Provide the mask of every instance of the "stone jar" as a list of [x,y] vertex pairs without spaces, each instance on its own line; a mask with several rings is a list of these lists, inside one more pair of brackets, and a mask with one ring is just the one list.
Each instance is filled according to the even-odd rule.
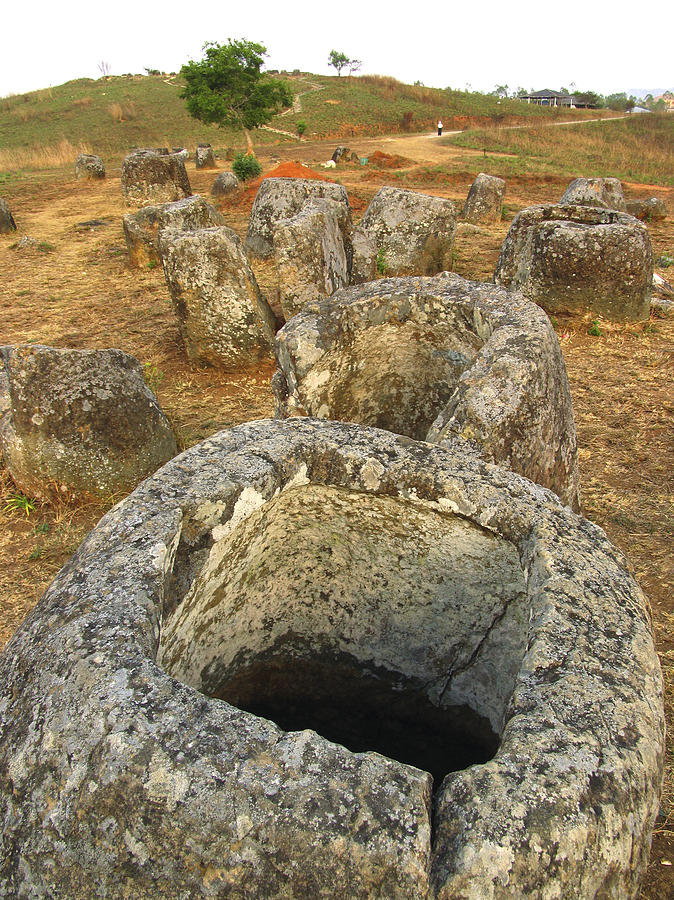
[[326,898],[408,900],[636,897],[647,860],[663,770],[664,732],[662,685],[647,603],[621,556],[601,531],[522,477],[453,450],[350,424],[297,419],[250,423],[215,436],[176,458],[102,519],[0,656],[0,816],[4,825],[0,896],[82,900],[92,898]]

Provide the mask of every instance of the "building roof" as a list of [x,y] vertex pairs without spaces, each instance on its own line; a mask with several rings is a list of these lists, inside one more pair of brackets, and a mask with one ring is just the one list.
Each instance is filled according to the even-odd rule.
[[563,99],[570,98],[570,94],[548,89],[543,89],[543,90],[535,92],[526,95],[524,96],[533,99],[553,99],[551,98]]

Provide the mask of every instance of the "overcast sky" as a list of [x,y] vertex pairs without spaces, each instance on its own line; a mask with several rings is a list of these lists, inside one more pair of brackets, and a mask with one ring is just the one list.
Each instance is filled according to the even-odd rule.
[[614,0],[570,0],[557,6],[538,2],[434,2],[419,0],[397,6],[390,2],[274,0],[176,2],[172,0],[118,0],[98,6],[73,0],[34,0],[25,7],[17,0],[12,0],[3,7],[0,64],[0,97],[55,85],[78,77],[100,77],[99,62],[109,63],[111,74],[142,73],[146,67],[175,72],[190,59],[200,59],[205,41],[225,43],[228,38],[243,38],[264,44],[268,48],[267,67],[335,74],[326,63],[331,48],[362,60],[361,73],[387,74],[410,83],[418,80],[430,86],[488,91],[501,84],[514,88],[591,89],[603,94],[638,88],[674,88],[670,47],[674,5],[669,2],[646,0],[629,6],[629,18],[620,12]]

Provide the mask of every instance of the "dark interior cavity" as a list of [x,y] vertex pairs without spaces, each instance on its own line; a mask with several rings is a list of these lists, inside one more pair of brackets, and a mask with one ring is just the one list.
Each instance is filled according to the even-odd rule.
[[379,673],[375,676],[360,669],[353,660],[303,659],[280,655],[256,662],[222,684],[214,695],[243,710],[271,720],[285,731],[312,729],[328,740],[342,745],[353,752],[372,751],[431,773],[437,788],[447,773],[490,760],[498,749],[499,739],[487,721],[465,705],[442,708],[434,705],[422,691],[409,686],[402,688],[399,680],[386,673]]
[[438,784],[448,772],[490,759],[496,751],[508,703],[526,644],[528,616],[525,582],[516,549],[506,540],[447,510],[404,499],[320,484],[297,484],[266,500],[248,488],[239,496],[231,521],[212,528],[212,541],[196,540],[186,527],[186,544],[177,551],[173,587],[186,589],[186,596],[164,611],[158,660],[168,672],[202,693],[268,719],[287,731],[310,729],[354,752],[372,751],[430,772]]

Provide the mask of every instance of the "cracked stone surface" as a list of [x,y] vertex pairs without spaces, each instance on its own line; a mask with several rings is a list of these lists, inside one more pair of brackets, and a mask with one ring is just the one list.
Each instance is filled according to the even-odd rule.
[[308,304],[326,297],[349,284],[349,262],[343,236],[350,231],[350,217],[344,204],[327,199],[312,199],[293,217],[277,223],[274,235],[274,254],[278,273],[280,299],[284,317],[288,320]]
[[122,194],[128,204],[141,206],[160,203],[173,202],[190,196],[192,192],[184,161],[180,154],[169,154],[166,149],[162,152],[146,148],[133,151],[123,159],[121,177]]
[[[658,805],[664,750],[662,686],[647,604],[621,555],[598,529],[526,479],[465,453],[351,424],[297,419],[250,423],[215,436],[174,459],[102,519],[0,655],[0,813],[3,823],[2,896],[76,900],[98,896],[113,898],[425,898],[637,898]],[[431,782],[429,773],[367,748],[356,753],[307,727],[289,731],[218,696],[245,686],[255,664],[314,664],[326,653],[360,674],[361,684],[387,676],[397,695],[411,689],[441,709],[450,695],[489,720],[499,739],[494,757]]]
[[329,199],[344,206],[345,215],[339,217],[343,224],[343,239],[346,247],[350,249],[351,233],[351,213],[346,189],[341,185],[316,179],[276,178],[265,178],[258,189],[251,211],[245,243],[246,251],[262,258],[270,258],[274,252],[274,235],[279,223],[296,215],[310,199]]
[[0,347],[0,444],[6,465],[17,485],[30,497],[109,497],[119,491],[128,491],[178,453],[178,449],[170,425],[155,396],[144,381],[142,368],[136,359],[120,350],[89,350],[59,349],[37,345]]
[[626,203],[620,179],[614,178],[590,177],[591,178],[580,177],[575,179],[569,184],[562,197],[560,203],[564,205],[582,205],[622,211],[626,211]]
[[100,180],[105,178],[105,168],[103,160],[100,156],[92,154],[79,154],[75,163],[75,175],[78,180]]
[[357,283],[371,264],[371,258],[356,258],[356,253],[373,252],[374,258],[384,268],[387,275],[432,275],[452,268],[452,253],[456,229],[456,208],[451,200],[408,190],[385,186],[377,191],[354,233],[367,239],[354,242],[354,272],[351,283]]
[[473,223],[500,221],[502,216],[503,200],[506,188],[505,180],[496,176],[491,176],[480,172],[471,186],[464,206],[463,215],[465,221]]
[[201,143],[197,145],[195,153],[195,165],[196,169],[213,169],[217,167],[214,152],[211,145],[207,143]]
[[215,197],[224,197],[232,194],[240,189],[241,185],[238,178],[233,172],[225,171],[218,174],[213,183],[211,190],[211,195]]
[[273,380],[277,416],[307,415],[371,425],[432,442],[467,441],[490,461],[505,465],[554,491],[575,509],[580,508],[576,434],[568,378],[557,338],[546,314],[519,294],[447,273],[438,277],[386,279],[336,292],[329,300],[309,305],[275,335],[277,370]]
[[166,228],[173,228],[181,230],[193,230],[224,225],[224,219],[216,209],[199,195],[192,196],[170,203],[153,206],[147,206],[134,213],[128,213],[123,217],[122,224],[131,263],[137,267],[160,263],[159,238],[161,231]]
[[616,321],[648,319],[653,271],[653,252],[647,227],[630,215],[612,210],[576,205],[529,206],[514,218],[501,250],[494,277],[495,283],[519,290],[550,313],[592,312]]
[[194,363],[230,369],[253,364],[271,355],[275,328],[274,315],[261,293],[240,239],[232,229],[222,226],[186,231],[174,228],[163,228],[159,236],[159,249],[165,277],[177,316],[188,356]]

